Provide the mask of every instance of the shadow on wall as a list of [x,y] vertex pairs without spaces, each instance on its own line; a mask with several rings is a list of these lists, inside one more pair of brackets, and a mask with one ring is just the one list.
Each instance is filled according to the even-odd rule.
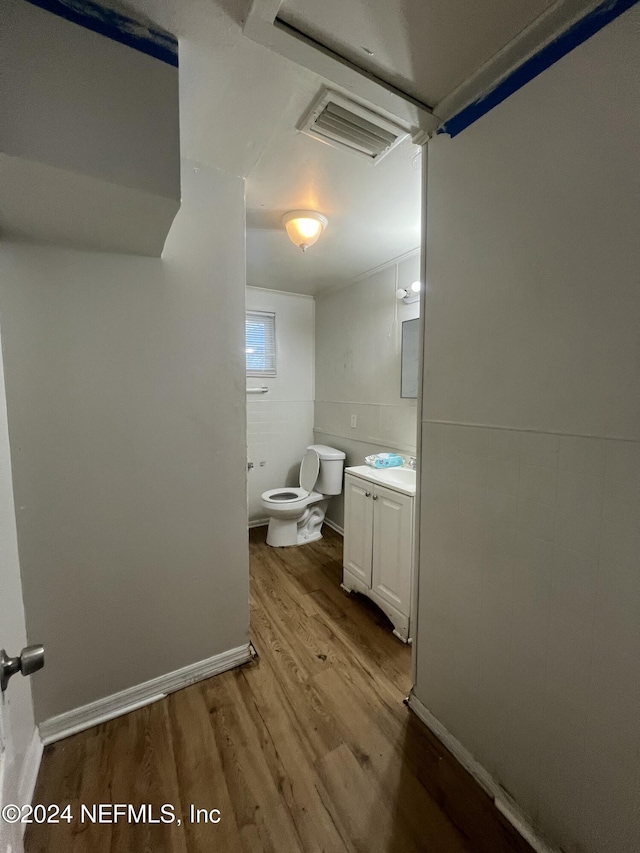
[[300,462],[291,465],[288,470],[284,485],[287,486],[298,487],[299,485]]
[[216,5],[222,9],[238,26],[243,27],[246,16],[248,4],[246,0],[216,0]]

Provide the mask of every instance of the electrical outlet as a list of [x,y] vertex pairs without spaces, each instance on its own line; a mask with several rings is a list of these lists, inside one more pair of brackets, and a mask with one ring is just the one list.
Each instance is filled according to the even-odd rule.
[[351,416],[351,428],[357,428],[357,415],[353,414]]

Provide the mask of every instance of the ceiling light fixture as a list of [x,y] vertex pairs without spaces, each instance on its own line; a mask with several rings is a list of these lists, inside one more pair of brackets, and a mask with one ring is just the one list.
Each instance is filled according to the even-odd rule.
[[283,217],[282,222],[286,229],[287,234],[292,243],[304,252],[311,246],[315,244],[328,222],[327,218],[321,214],[313,211],[303,210],[296,210],[286,213]]
[[420,293],[422,286],[420,281],[414,281],[409,288],[399,288],[396,293],[398,299],[400,299],[407,304],[414,303],[420,299]]

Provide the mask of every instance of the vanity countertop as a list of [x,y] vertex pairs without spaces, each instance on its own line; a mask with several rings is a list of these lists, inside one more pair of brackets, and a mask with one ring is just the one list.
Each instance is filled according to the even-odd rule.
[[416,490],[416,470],[404,467],[394,467],[377,469],[367,465],[345,467],[345,473],[348,473],[368,481],[385,487],[409,496],[415,496]]

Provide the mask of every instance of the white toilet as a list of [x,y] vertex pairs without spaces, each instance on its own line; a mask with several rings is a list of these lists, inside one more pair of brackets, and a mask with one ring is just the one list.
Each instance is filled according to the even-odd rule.
[[329,496],[340,494],[342,490],[342,479],[345,455],[342,451],[323,445],[310,445],[307,449],[300,466],[299,488],[279,488],[266,491],[262,495],[262,505],[270,519],[267,536],[267,544],[276,547],[291,546],[305,544],[322,538],[321,529],[328,504]]

